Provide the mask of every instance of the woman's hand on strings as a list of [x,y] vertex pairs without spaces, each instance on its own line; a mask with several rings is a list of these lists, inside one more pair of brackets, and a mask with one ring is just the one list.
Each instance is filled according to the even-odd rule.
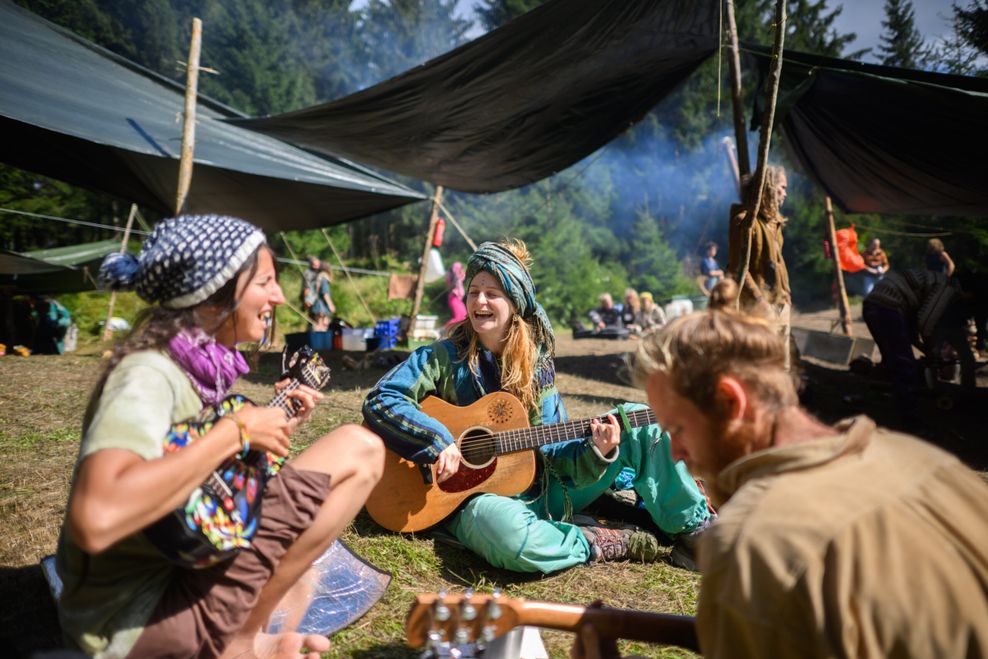
[[[317,405],[325,396],[317,390],[305,385],[299,385],[296,389],[288,394],[288,398],[292,400],[295,411],[295,415],[290,422],[290,432],[293,432],[297,426],[309,420]],[[287,386],[292,380],[286,379],[275,384],[275,389],[279,392]]]
[[608,414],[606,424],[598,419],[592,419],[590,424],[592,433],[591,438],[594,444],[602,455],[606,456],[620,445],[620,427],[614,414]]
[[435,473],[437,482],[442,482],[454,475],[458,471],[462,458],[459,448],[456,444],[451,444],[440,453],[436,463]]

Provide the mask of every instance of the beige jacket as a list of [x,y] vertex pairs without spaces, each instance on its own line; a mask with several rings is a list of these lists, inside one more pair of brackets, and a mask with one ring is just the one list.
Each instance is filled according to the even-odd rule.
[[841,435],[752,454],[730,465],[719,475],[718,484],[732,496],[700,545],[699,561],[703,578],[696,625],[705,658],[909,657],[935,659],[988,657],[988,484],[951,455],[920,440],[875,427],[871,419],[860,417],[841,423]]

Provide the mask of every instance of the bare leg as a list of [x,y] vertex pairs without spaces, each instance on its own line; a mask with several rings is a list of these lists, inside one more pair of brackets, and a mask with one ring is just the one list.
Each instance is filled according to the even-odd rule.
[[[302,639],[299,634],[283,634],[273,638],[260,633],[278,603],[357,514],[381,476],[383,468],[383,444],[378,436],[362,426],[349,425],[340,427],[316,442],[290,463],[297,469],[327,473],[331,479],[331,490],[310,527],[302,533],[280,561],[271,578],[262,590],[256,605],[239,633],[223,657],[250,656],[250,651],[244,646],[256,647],[256,652],[270,650],[273,642],[278,653],[270,656],[288,656],[280,653],[281,636],[292,640],[286,644],[293,647],[295,638]],[[314,650],[311,644],[321,638],[328,645],[328,640],[322,637],[305,637],[305,644]],[[298,656],[300,644],[290,656]]]

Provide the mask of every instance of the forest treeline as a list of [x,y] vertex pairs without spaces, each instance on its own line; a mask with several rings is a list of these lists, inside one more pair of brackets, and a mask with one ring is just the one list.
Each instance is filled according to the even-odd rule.
[[[652,291],[657,299],[698,292],[693,276],[704,244],[710,239],[726,245],[728,209],[737,196],[720,141],[733,134],[727,68],[714,57],[640,122],[608,146],[553,177],[513,191],[487,195],[446,192],[445,205],[475,242],[512,235],[528,242],[541,298],[552,318],[564,321],[583,314],[604,290],[620,295],[626,286]],[[540,4],[539,0],[387,0],[17,0],[18,4],[160,74],[182,82],[192,17],[203,19],[202,64],[220,73],[200,76],[199,91],[250,116],[279,113],[342,97],[405,71],[506,22]],[[886,64],[983,76],[988,48],[988,0],[958,0],[953,7],[953,35],[930,43],[916,29],[910,0],[885,0],[882,43],[874,56]],[[919,263],[927,234],[940,234],[954,258],[964,265],[988,263],[988,224],[981,218],[857,215],[837,218],[840,227],[855,223],[862,238],[880,237],[895,267]],[[822,190],[794,170],[784,211],[787,218],[785,252],[797,304],[830,303],[833,272],[822,246],[825,233]],[[350,264],[392,271],[415,270],[430,209],[422,203],[332,228],[329,234]],[[0,207],[106,224],[121,224],[130,202],[77,188],[31,173],[0,165]],[[788,49],[831,56],[861,58],[855,35],[838,32],[834,22],[841,9],[824,0],[789,0]],[[0,225],[0,246],[20,251],[113,237],[108,232],[5,214]],[[738,0],[738,27],[743,40],[771,44],[774,0]],[[321,232],[290,232],[285,236],[296,253],[315,252],[333,260]],[[442,252],[447,264],[468,256],[467,242],[449,226]],[[746,65],[744,108],[749,116],[756,75]],[[783,137],[773,137],[773,160],[788,165]],[[407,185],[432,193],[430,184],[393,176]],[[276,250],[287,255],[283,240],[271,239]]]

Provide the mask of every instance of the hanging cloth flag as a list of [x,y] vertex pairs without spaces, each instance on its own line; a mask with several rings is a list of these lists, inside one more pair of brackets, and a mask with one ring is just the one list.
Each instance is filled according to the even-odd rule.
[[841,270],[852,273],[860,271],[864,268],[864,261],[858,250],[857,244],[858,238],[853,224],[850,228],[838,230],[836,232],[837,253],[838,261]]

